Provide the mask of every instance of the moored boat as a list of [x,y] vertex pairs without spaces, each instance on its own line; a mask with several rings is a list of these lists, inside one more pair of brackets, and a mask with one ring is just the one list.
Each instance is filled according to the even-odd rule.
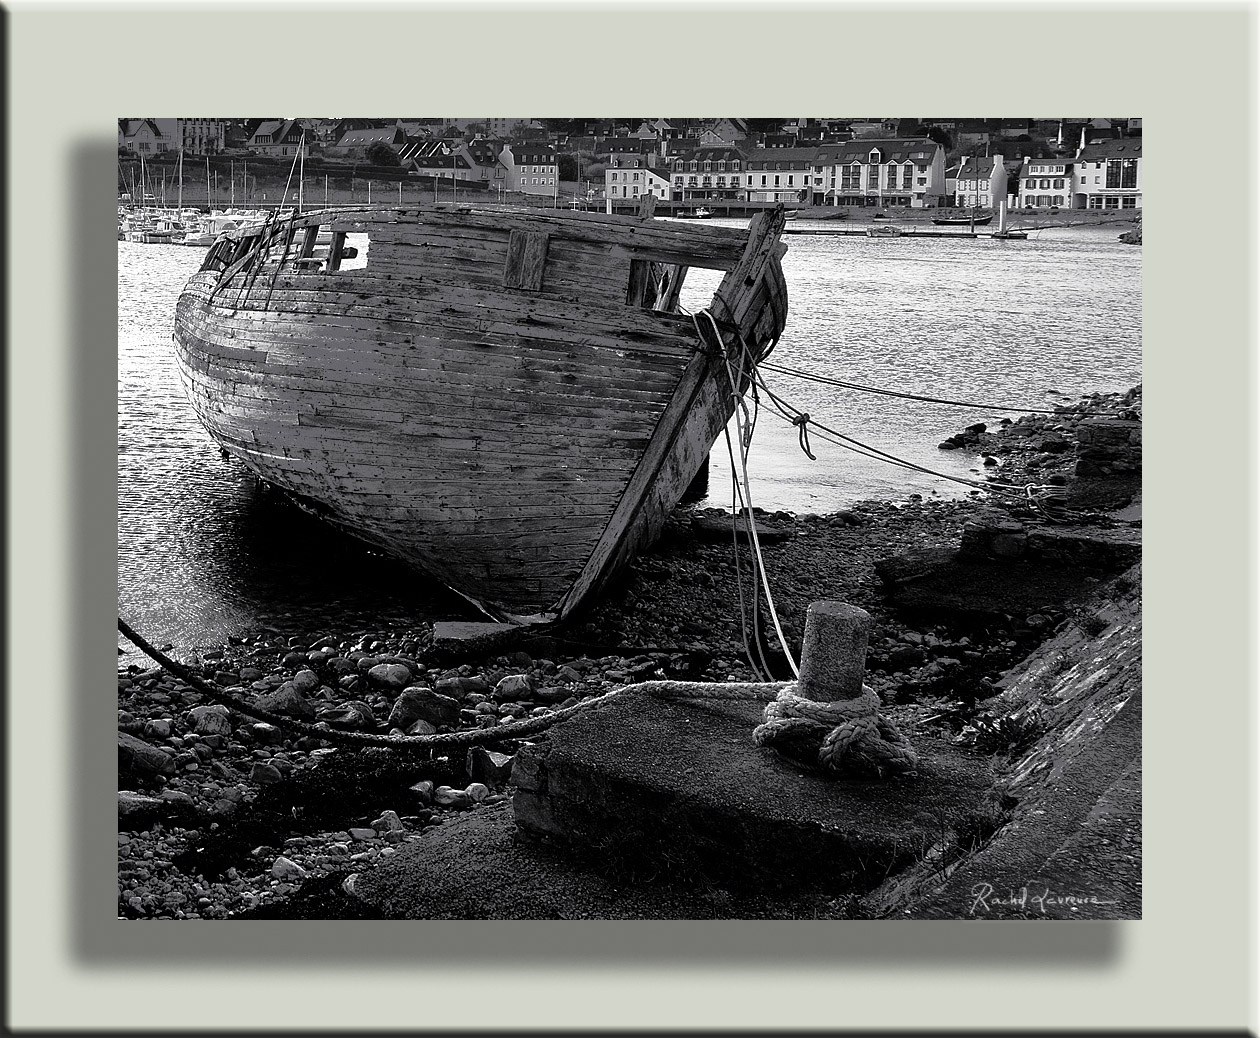
[[[632,556],[655,538],[727,423],[755,365],[771,351],[786,321],[781,208],[758,214],[748,228],[700,227],[636,217],[506,206],[441,204],[429,207],[311,212],[223,236],[181,293],[175,316],[175,351],[182,380],[196,414],[214,439],[253,471],[336,525],[435,576],[499,619],[536,622],[564,618],[597,593]],[[679,292],[691,266],[726,271],[707,309],[694,317],[678,312]],[[359,251],[353,267],[343,261],[353,247]]]
[[955,210],[943,212],[939,215],[933,216],[932,221],[934,225],[953,226],[985,226],[992,222],[994,213],[990,210],[961,211]]
[[899,227],[892,225],[867,226],[866,232],[868,236],[880,238],[890,237],[898,237],[902,236],[903,232]]

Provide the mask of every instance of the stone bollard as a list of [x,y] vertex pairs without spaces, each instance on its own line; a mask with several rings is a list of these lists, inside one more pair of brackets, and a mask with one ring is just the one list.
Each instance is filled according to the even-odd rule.
[[858,607],[835,601],[812,602],[807,611],[800,672],[796,685],[780,693],[764,712],[763,721],[753,732],[753,743],[770,749],[796,764],[819,769],[825,776],[878,777],[914,772],[918,759],[906,738],[892,723],[878,715],[879,699],[875,692],[863,684],[870,616]]
[[818,601],[807,608],[798,686],[798,693],[808,699],[823,702],[857,698],[862,694],[870,621],[870,615],[861,608],[837,601]]

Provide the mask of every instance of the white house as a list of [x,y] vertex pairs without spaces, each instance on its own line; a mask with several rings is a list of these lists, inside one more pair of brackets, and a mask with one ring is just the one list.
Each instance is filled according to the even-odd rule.
[[1008,179],[1003,157],[998,155],[983,157],[971,157],[964,160],[958,171],[955,195],[957,205],[962,207],[995,208],[1006,199],[1008,191]]
[[1061,158],[1049,159],[1026,159],[1020,173],[1019,207],[1027,209],[1046,208],[1071,208],[1073,192],[1073,162]]
[[513,141],[505,144],[498,158],[505,171],[505,190],[518,191],[527,194],[553,196],[558,192],[558,166],[557,159],[553,146],[544,143],[527,141]]
[[1072,207],[1088,209],[1142,209],[1142,185],[1141,170],[1142,148],[1141,138],[1120,138],[1087,144],[1079,152],[1074,162],[1074,182],[1072,186]]
[[605,170],[605,195],[607,208],[610,212],[615,203],[628,202],[644,194],[651,194],[662,200],[671,199],[670,184],[663,171],[652,169],[645,165],[641,167],[628,166],[610,167]]

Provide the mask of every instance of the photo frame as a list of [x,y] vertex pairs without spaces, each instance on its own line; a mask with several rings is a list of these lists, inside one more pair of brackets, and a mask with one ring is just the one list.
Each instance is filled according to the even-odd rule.
[[[1248,421],[1254,405],[1254,201],[1240,200],[1231,216],[1176,207],[1176,173],[1159,161],[1178,152],[1191,125],[1208,140],[1249,139],[1254,126],[1253,9],[956,7],[942,4],[892,12],[841,6],[647,8],[480,6],[473,10],[385,3],[369,12],[293,4],[264,11],[195,11],[174,5],[126,11],[104,4],[72,13],[49,7],[6,12],[11,99],[9,146],[9,450],[10,612],[9,1021],[11,1029],[380,1029],[861,1028],[907,1029],[1234,1028],[1248,1026],[1255,877],[1254,832],[1254,717],[1248,572],[1255,525]],[[790,924],[369,924],[333,923],[125,927],[112,918],[112,760],[102,734],[114,726],[107,669],[115,572],[112,412],[114,264],[109,228],[114,119],[158,104],[168,112],[383,106],[414,88],[434,112],[543,108],[600,112],[613,103],[719,112],[819,107],[840,86],[834,108],[899,111],[986,106],[986,114],[1114,110],[1141,116],[1150,139],[1143,373],[1156,399],[1148,458],[1147,646],[1152,693],[1145,725],[1145,918],[1138,923],[1043,926],[1022,923]],[[157,68],[131,56],[170,39],[193,41],[212,58],[213,73]],[[244,32],[287,60],[227,68],[213,61]],[[990,61],[964,59],[987,36],[1015,56],[1004,78]],[[773,74],[774,86],[730,71],[730,56],[750,54]],[[1215,725],[1212,751],[1186,747],[1187,717],[1192,731]],[[312,53],[327,75],[303,78],[293,68]],[[1037,70],[1063,70],[1067,55],[1085,74],[1038,79]],[[625,92],[604,87],[611,69],[628,69]],[[39,161],[18,152],[32,138],[46,141]],[[337,62],[337,44],[364,55],[361,64]],[[63,202],[44,209],[21,200],[52,196]]]

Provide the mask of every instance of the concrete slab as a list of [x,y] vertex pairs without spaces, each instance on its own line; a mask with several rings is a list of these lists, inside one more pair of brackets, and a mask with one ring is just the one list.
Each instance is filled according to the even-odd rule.
[[523,833],[562,844],[575,853],[632,875],[666,875],[673,883],[716,883],[729,890],[755,889],[783,897],[814,887],[840,896],[869,889],[990,811],[988,797],[994,779],[986,759],[935,740],[913,740],[922,761],[917,775],[885,780],[829,780],[798,769],[751,742],[751,731],[760,722],[764,704],[756,701],[692,701],[660,699],[631,692],[552,729],[545,741],[518,751],[513,773],[515,818]]
[[386,862],[355,877],[352,894],[360,909],[373,918],[441,920],[619,920],[806,919],[836,917],[845,907],[816,896],[785,902],[754,892],[739,897],[717,887],[683,890],[658,884],[628,882],[608,868],[578,861],[567,851],[531,841],[522,841],[509,805],[475,810],[449,824],[426,831],[422,839],[403,848]]

